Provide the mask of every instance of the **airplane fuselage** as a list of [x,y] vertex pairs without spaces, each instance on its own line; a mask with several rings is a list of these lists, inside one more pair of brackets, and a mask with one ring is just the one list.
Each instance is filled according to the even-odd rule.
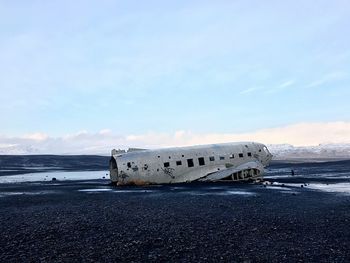
[[112,182],[119,185],[132,184],[156,184],[177,183],[197,181],[218,181],[225,180],[236,181],[260,178],[264,172],[264,167],[268,165],[272,157],[266,146],[260,143],[250,142],[242,142],[240,143],[232,143],[179,147],[150,150],[145,150],[126,152],[120,153],[113,149],[110,164],[110,177]]

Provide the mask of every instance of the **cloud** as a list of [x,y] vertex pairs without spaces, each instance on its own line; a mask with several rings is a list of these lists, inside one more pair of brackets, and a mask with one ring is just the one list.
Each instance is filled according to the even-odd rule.
[[274,93],[287,88],[287,87],[291,86],[296,82],[293,80],[289,80],[287,81],[286,81],[277,86],[272,88],[266,89],[263,87],[253,87],[245,89],[239,92],[239,93],[243,95],[245,94],[249,94],[253,92],[264,90],[266,94],[267,93]]
[[281,88],[285,88],[292,85],[293,83],[294,85],[294,81],[292,80],[288,80],[290,81],[287,81],[283,83],[278,87]]
[[103,129],[99,131],[99,134],[103,135],[107,135],[112,133],[113,132],[109,129]]
[[246,94],[251,93],[255,91],[263,89],[260,87],[253,87],[251,88],[250,88],[240,91],[240,94]]
[[252,132],[242,133],[218,133],[200,134],[189,131],[180,130],[173,133],[164,133],[150,132],[145,134],[133,135],[118,135],[107,129],[101,131],[96,133],[90,133],[86,131],[82,131],[75,134],[66,135],[59,137],[51,137],[45,134],[39,133],[16,137],[0,136],[0,153],[6,154],[98,154],[109,155],[111,149],[115,148],[126,149],[130,147],[147,148],[154,148],[176,146],[182,146],[239,141],[256,141],[268,144],[290,144],[296,146],[304,146],[317,145],[323,143],[350,143],[350,122],[317,122],[313,123],[302,123],[267,129],[263,129]]
[[312,82],[307,85],[306,84],[306,88],[315,88],[323,85],[329,82],[343,79],[347,77],[348,75],[347,73],[343,72],[333,72],[325,75],[321,78]]
[[43,133],[31,133],[33,134],[28,134],[23,136],[23,137],[21,138],[26,139],[37,141],[43,141],[47,139],[48,139],[48,135]]
[[289,80],[287,81],[286,81],[282,83],[276,87],[270,89],[265,92],[269,93],[274,93],[287,88],[287,87],[291,86],[296,82],[293,80]]

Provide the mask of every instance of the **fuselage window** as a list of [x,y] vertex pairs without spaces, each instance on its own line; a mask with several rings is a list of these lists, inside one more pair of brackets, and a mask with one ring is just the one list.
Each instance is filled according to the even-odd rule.
[[248,152],[247,154],[250,158],[252,156],[251,152]]
[[169,162],[165,162],[164,165],[165,169],[166,168],[170,166],[170,163]]
[[184,155],[181,156],[184,157]]
[[176,161],[176,165],[178,166],[182,165],[182,161]]
[[194,165],[193,159],[187,159],[188,168],[189,167],[193,167]]
[[169,159],[171,159],[171,156],[169,156]]
[[225,160],[225,157],[221,156],[220,157],[219,156],[220,160]]
[[129,161],[127,164],[128,169],[129,168],[131,168],[131,163]]
[[201,158],[198,158],[199,165],[201,166],[205,165],[204,157],[199,157]]
[[243,153],[239,153],[239,157],[242,158],[243,158]]
[[210,156],[212,157],[209,157],[210,162],[211,161],[215,161],[215,157],[214,156]]
[[228,157],[231,159],[235,158],[234,157],[234,154],[232,154]]

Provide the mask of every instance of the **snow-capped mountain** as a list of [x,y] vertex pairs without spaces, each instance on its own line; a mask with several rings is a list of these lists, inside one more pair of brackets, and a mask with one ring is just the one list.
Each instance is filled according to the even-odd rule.
[[309,159],[307,158],[321,158],[319,159],[326,158],[350,158],[350,144],[321,144],[317,146],[298,146],[298,147],[288,144],[275,144],[271,145],[267,145],[269,149],[274,156],[274,159],[282,160],[286,159],[301,158]]
[[[288,144],[270,144],[272,145],[267,145],[275,160],[300,159],[350,159],[350,144],[321,144],[317,146],[298,146],[298,147]],[[79,148],[73,145],[69,148],[65,147],[59,148],[57,144],[53,147],[49,147],[45,144],[41,145],[34,145],[28,143],[24,144],[0,144],[0,155],[23,155],[46,154],[60,154],[58,155],[70,154],[105,155],[109,154],[109,147],[105,145],[91,147],[82,147],[80,144]]]
[[0,145],[0,155],[25,155],[40,154],[40,150],[35,148],[34,146],[28,145],[19,145],[16,144],[12,145]]

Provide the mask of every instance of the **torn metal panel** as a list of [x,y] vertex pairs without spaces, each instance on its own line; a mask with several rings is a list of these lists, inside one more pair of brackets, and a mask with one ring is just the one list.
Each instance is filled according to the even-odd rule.
[[[260,172],[254,172],[257,171],[261,171],[265,168],[257,162],[256,161],[252,161],[243,164],[237,167],[233,166],[224,170],[216,172],[217,173],[210,174],[202,178],[200,178],[200,181],[217,181],[227,179],[227,177],[231,176],[233,181],[237,181],[244,180],[253,179],[261,177],[261,176]],[[237,176],[236,177],[233,175],[237,174]]]

